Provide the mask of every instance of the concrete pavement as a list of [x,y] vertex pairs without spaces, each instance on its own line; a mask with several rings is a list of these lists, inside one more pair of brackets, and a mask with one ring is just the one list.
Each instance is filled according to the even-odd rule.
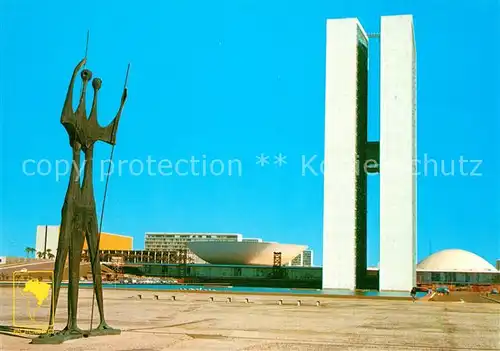
[[[297,297],[291,296],[250,295],[213,295],[215,302],[210,302],[210,295],[197,293],[175,293],[176,301],[171,300],[172,292],[142,292],[142,299],[137,298],[138,291],[125,290],[105,290],[106,316],[110,325],[122,329],[122,335],[74,340],[60,345],[29,345],[30,339],[0,335],[0,350],[136,350],[140,351],[169,350],[365,350],[500,350],[500,304],[487,304],[440,302],[419,302],[366,299],[320,298],[301,298],[302,305],[297,307]],[[88,329],[92,296],[91,289],[80,289],[79,327],[83,329]],[[11,289],[0,288],[1,309],[0,324],[11,325]],[[56,327],[62,328],[66,320],[66,291],[61,294]],[[94,327],[98,324],[97,307],[94,312]],[[27,315],[20,315],[17,321],[28,320]],[[232,297],[232,303],[226,302],[228,296]],[[278,299],[283,299],[283,305],[278,305]],[[160,299],[154,299],[155,293]],[[318,299],[321,304],[316,306]]]

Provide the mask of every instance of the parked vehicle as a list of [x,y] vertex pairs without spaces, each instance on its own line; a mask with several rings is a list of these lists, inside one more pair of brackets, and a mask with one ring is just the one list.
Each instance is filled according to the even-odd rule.
[[438,287],[436,290],[437,293],[442,294],[449,295],[450,293],[449,289],[447,288],[449,287]]

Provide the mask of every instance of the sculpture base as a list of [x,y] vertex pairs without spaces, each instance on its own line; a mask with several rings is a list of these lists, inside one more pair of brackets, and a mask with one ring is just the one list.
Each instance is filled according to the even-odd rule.
[[117,335],[121,335],[121,330],[109,328],[110,329],[95,329],[90,332],[90,334],[86,331],[82,333],[62,333],[62,332],[49,335],[47,334],[41,335],[37,338],[32,338],[31,344],[60,344],[66,341],[90,337],[98,336]]
[[42,335],[38,336],[40,337],[34,338],[32,339],[31,344],[60,344],[66,341],[83,338],[85,334],[79,333],[71,334],[55,333],[57,334],[46,335],[48,334]]
[[122,330],[110,328],[106,328],[106,329],[93,329],[89,336],[97,336],[116,335],[120,335]]

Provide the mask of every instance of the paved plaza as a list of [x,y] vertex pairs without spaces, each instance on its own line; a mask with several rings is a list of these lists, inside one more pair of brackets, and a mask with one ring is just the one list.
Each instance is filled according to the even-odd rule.
[[[181,292],[174,293],[105,289],[107,323],[122,330],[121,336],[94,337],[70,341],[60,345],[31,345],[29,338],[0,334],[0,350],[133,350],[142,351],[165,350],[288,350],[500,350],[500,304],[488,303],[422,302],[345,298],[327,298],[265,295],[236,295]],[[88,329],[92,302],[92,290],[80,289],[79,328]],[[12,289],[0,288],[1,313],[0,324],[6,326],[12,325]],[[62,290],[56,328],[64,327],[66,319],[66,291]],[[18,311],[18,324],[29,317]],[[98,322],[97,307],[94,313],[94,327]],[[282,306],[276,302],[283,298]],[[297,299],[301,299],[301,305],[297,306]],[[176,301],[171,300],[172,295],[176,295]],[[227,302],[227,297],[232,297],[232,302]],[[158,300],[154,300],[154,294],[158,294]],[[137,298],[137,294],[142,294],[142,299]]]

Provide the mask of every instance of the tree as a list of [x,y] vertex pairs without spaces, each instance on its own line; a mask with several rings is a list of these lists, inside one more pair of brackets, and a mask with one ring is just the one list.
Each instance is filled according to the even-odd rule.
[[44,252],[37,252],[37,255],[38,259],[42,259],[44,256]]
[[33,255],[33,258],[35,258],[36,251],[37,250],[33,247],[28,248],[30,249],[30,255]]
[[25,250],[26,256],[26,258],[28,258],[30,253],[31,253],[31,248],[29,247],[25,247],[24,252]]
[[24,252],[25,250],[26,256],[26,258],[29,258],[31,254],[33,254],[33,258],[35,253],[36,253],[36,249],[31,247],[25,247]]
[[47,258],[49,259],[53,259],[55,257],[53,253],[52,255],[52,251],[50,248],[46,250]]

